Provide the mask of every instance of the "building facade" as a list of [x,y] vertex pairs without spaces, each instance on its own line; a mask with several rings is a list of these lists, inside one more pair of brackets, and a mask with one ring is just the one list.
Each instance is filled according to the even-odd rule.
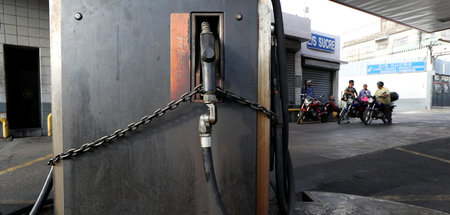
[[10,135],[15,137],[32,136],[39,136],[47,134],[47,117],[51,110],[50,62],[49,19],[49,4],[48,0],[1,0],[0,5],[0,117],[8,120],[10,128]]
[[297,74],[301,76],[301,87],[297,89],[296,105],[301,104],[300,96],[302,87],[304,87],[307,80],[312,80],[315,96],[323,96],[327,98],[331,95],[336,97],[338,94],[339,72],[341,65],[346,63],[340,60],[340,37],[338,36],[312,30],[311,40],[302,44],[302,48],[300,52],[301,64],[300,70]]
[[312,30],[311,29],[311,21],[307,18],[301,17],[294,15],[283,13],[285,27],[286,41],[287,66],[288,80],[288,90],[289,106],[294,109],[301,105],[301,93],[302,89],[305,85],[306,80],[312,80],[316,95],[318,96],[322,95],[326,96],[338,94],[338,81],[340,64],[344,62],[340,60],[340,37]]
[[362,84],[368,84],[368,88],[374,93],[376,90],[376,82],[383,81],[388,89],[397,92],[400,96],[399,100],[396,102],[398,110],[412,110],[429,109],[432,107],[433,87],[433,76],[437,73],[450,74],[450,68],[444,68],[448,59],[448,50],[450,50],[450,43],[447,42],[448,35],[447,31],[439,32],[431,34],[422,32],[415,29],[385,20],[380,20],[380,32],[349,41],[345,42],[342,49],[343,59],[349,63],[341,67],[339,80],[339,93],[341,96],[349,81],[354,79],[357,90],[362,89]]

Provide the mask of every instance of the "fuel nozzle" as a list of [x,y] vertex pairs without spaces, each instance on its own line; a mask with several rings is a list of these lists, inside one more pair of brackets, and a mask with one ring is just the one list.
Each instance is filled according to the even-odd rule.
[[201,69],[202,75],[203,88],[205,92],[203,95],[203,99],[204,103],[213,103],[217,100],[215,94],[216,89],[215,70],[215,62],[216,58],[215,49],[215,39],[213,34],[211,30],[209,22],[204,21],[201,25],[200,42]]
[[210,192],[210,197],[213,198],[217,206],[218,214],[225,215],[227,214],[220,194],[215,176],[212,151],[211,149],[212,145],[212,126],[217,122],[215,102],[217,101],[216,96],[215,62],[216,58],[215,51],[215,39],[213,34],[211,31],[209,23],[205,21],[201,23],[200,44],[201,68],[203,87],[204,91],[203,96],[203,102],[208,108],[208,113],[203,114],[200,116],[198,128],[202,150],[203,162],[207,185]]

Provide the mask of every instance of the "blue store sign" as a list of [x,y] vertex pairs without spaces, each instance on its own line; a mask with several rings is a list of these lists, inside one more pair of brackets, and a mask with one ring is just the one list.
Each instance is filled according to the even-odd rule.
[[307,43],[307,47],[311,49],[321,50],[322,51],[329,52],[333,53],[335,50],[335,39],[333,38],[328,37],[316,34],[312,34],[311,36],[311,40]]
[[419,62],[408,62],[398,63],[380,64],[368,65],[367,68],[367,74],[384,74],[401,73],[422,72],[424,72],[426,68],[426,62],[422,61],[417,61]]

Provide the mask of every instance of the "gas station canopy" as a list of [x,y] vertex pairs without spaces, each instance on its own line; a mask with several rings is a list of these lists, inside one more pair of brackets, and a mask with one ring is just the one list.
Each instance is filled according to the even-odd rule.
[[329,0],[337,3],[359,10],[396,22],[421,30],[429,33],[449,29],[450,27],[450,0]]

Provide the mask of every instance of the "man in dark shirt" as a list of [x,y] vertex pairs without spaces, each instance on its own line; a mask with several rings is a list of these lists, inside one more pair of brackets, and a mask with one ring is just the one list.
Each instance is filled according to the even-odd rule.
[[349,86],[344,90],[344,94],[348,96],[351,96],[353,98],[357,98],[358,95],[356,89],[352,86],[354,86],[354,81],[352,80],[349,81]]
[[[346,96],[348,98],[357,98],[357,94],[358,96],[356,89],[352,86],[354,86],[354,81],[352,80],[349,81],[349,85],[344,91],[344,96]],[[345,115],[344,119],[348,122],[346,123],[350,123],[350,121],[348,115]]]

